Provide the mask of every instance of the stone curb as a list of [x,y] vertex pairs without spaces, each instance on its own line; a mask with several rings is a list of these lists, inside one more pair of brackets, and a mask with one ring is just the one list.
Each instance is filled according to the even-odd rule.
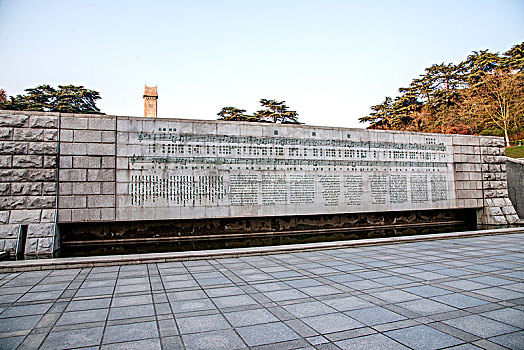
[[157,263],[179,261],[230,258],[253,255],[262,255],[282,253],[312,251],[377,245],[394,244],[425,241],[474,237],[490,235],[524,233],[524,227],[513,228],[494,229],[423,235],[351,240],[346,241],[324,242],[288,245],[245,248],[208,250],[177,252],[121,255],[85,257],[11,261],[2,261],[0,268],[0,273],[7,273],[29,271],[96,267],[122,265],[131,265],[149,263]]

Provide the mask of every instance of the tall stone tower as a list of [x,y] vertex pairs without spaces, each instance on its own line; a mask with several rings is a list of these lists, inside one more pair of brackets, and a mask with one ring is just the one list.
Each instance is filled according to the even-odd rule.
[[144,116],[147,117],[157,117],[157,98],[158,100],[157,86],[152,87],[148,87],[146,84],[143,97],[144,99]]

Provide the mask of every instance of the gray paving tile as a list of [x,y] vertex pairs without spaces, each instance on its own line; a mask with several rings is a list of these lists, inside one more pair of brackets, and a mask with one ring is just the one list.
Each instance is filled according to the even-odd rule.
[[133,323],[128,324],[107,326],[105,331],[103,340],[103,344],[126,342],[138,340],[154,338],[158,338],[159,336],[156,322],[152,321],[151,322]]
[[489,339],[489,341],[499,344],[507,348],[516,350],[520,350],[524,349],[524,331],[520,331],[513,333],[499,336],[495,337]]
[[227,329],[225,330],[220,330],[194,334],[186,334],[182,336],[187,349],[200,349],[202,350],[217,349],[231,350],[248,348],[235,331],[231,329]]
[[81,347],[94,346],[99,345],[101,341],[103,332],[103,327],[98,327],[94,328],[88,328],[75,330],[71,330],[55,332],[51,332],[42,345],[40,349],[45,350],[65,349]]
[[420,299],[420,296],[401,290],[399,290],[393,289],[395,290],[390,290],[379,292],[371,293],[369,294],[373,296],[381,299],[391,303],[395,303],[400,302],[413,300]]
[[94,310],[76,311],[63,313],[61,317],[58,320],[57,325],[66,325],[84,323],[104,321],[106,320],[108,309],[96,309]]
[[127,319],[149,316],[154,316],[155,312],[154,308],[152,304],[146,304],[142,305],[137,305],[121,307],[112,307],[109,311],[108,320]]
[[334,313],[336,310],[328,306],[323,303],[316,301],[311,302],[292,304],[284,306],[282,307],[298,318],[301,318],[311,316]]
[[177,318],[177,323],[179,327],[182,334],[186,334],[198,332],[205,332],[210,331],[227,329],[231,327],[224,317],[220,314],[213,314],[215,315],[199,316],[191,317]]
[[212,310],[216,310],[215,306],[210,299],[200,299],[196,300],[191,300],[171,302],[171,307],[172,305],[173,312],[177,313],[197,311]]
[[364,324],[369,326],[392,322],[398,321],[407,319],[405,317],[382,307],[370,307],[372,308],[367,308],[349,311],[344,313]]
[[309,296],[297,290],[293,289],[288,289],[290,290],[281,290],[269,292],[265,292],[264,295],[268,297],[270,299],[274,301],[282,301],[306,298]]
[[430,297],[448,294],[453,293],[449,291],[444,289],[429,285],[423,285],[421,286],[417,286],[413,287],[403,288],[404,291],[424,297]]
[[44,315],[31,315],[29,316],[22,316],[11,318],[6,318],[0,319],[0,332],[4,333],[13,332],[32,329],[40,320]]
[[342,349],[353,350],[365,350],[372,349],[395,350],[410,349],[405,346],[381,334],[373,334],[368,336],[358,337],[336,342],[335,344]]
[[439,349],[463,343],[463,341],[425,325],[417,326],[401,329],[390,331],[384,334],[413,349],[428,350]]
[[157,339],[147,339],[135,341],[125,342],[120,343],[106,344],[101,347],[102,350],[145,350],[143,349],[152,350],[161,350],[161,346],[160,339],[156,338]]
[[43,303],[39,304],[23,305],[18,305],[14,304],[13,306],[7,308],[0,314],[0,318],[14,317],[25,316],[45,314],[49,310],[53,304],[51,303]]
[[478,336],[483,338],[487,338],[492,337],[503,334],[517,331],[519,329],[515,327],[490,319],[477,315],[468,316],[447,320],[442,322],[446,324],[456,328]]
[[519,328],[524,330],[524,311],[512,308],[506,308],[482,313],[481,316],[487,317]]
[[499,286],[514,283],[513,281],[502,278],[491,276],[484,276],[480,277],[477,277],[469,279],[471,281],[492,286]]
[[243,290],[238,287],[234,286],[236,287],[230,287],[210,288],[206,288],[205,293],[210,297],[220,297],[234,295],[240,295],[245,294]]
[[277,322],[273,323],[270,323],[237,328],[237,331],[249,347],[282,342],[291,340],[300,339],[299,335],[297,334],[290,328],[282,322]]
[[142,295],[124,296],[116,296],[112,299],[111,306],[112,307],[132,306],[137,305],[149,304],[153,303],[151,294],[140,294]]
[[275,316],[265,309],[254,309],[252,310],[238,311],[225,313],[224,315],[233,327],[238,327],[258,324],[275,322],[279,320]]
[[111,298],[94,298],[96,299],[73,300],[70,302],[65,311],[77,311],[95,309],[108,308],[111,302]]
[[310,296],[316,297],[318,296],[331,295],[344,293],[340,290],[330,286],[323,285],[321,286],[315,286],[309,287],[299,288],[300,291]]
[[454,294],[449,294],[440,296],[432,297],[433,300],[447,304],[457,308],[465,308],[477,306],[485,304],[488,304],[488,302],[480,299],[471,297],[466,295],[457,293],[452,293]]
[[448,312],[457,310],[457,309],[448,305],[431,300],[427,299],[421,299],[395,304],[401,307],[416,313],[424,316],[429,315],[440,313]]
[[223,308],[243,306],[250,305],[256,305],[258,304],[254,299],[247,295],[235,295],[233,296],[229,296],[214,298],[212,298],[212,300],[218,308]]
[[365,326],[361,323],[352,318],[340,313],[332,313],[334,314],[329,314],[304,318],[303,317],[302,321],[321,334],[337,332],[348,330]]
[[200,290],[183,291],[175,292],[168,292],[167,295],[170,301],[182,301],[200,299],[206,299],[207,297],[206,293],[202,290],[198,289]]
[[494,298],[501,300],[508,300],[522,298],[524,297],[524,293],[521,293],[504,288],[500,287],[490,287],[492,288],[480,289],[473,291],[477,294],[479,294],[484,295],[489,297]]
[[21,344],[25,337],[26,336],[18,336],[14,337],[0,338],[0,349],[17,349],[17,347]]

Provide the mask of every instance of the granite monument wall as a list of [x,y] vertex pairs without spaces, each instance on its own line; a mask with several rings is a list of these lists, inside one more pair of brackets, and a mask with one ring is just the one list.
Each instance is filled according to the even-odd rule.
[[308,215],[470,208],[478,209],[479,224],[508,224],[518,219],[508,198],[503,139],[494,137],[430,134],[307,126],[149,118],[0,111],[0,241],[1,249],[16,253],[25,250],[26,254],[41,254],[55,250],[59,243],[58,224],[214,218]]

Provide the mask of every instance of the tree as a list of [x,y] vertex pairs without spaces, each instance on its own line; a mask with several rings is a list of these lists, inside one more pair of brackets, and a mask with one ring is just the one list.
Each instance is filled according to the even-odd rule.
[[479,117],[481,122],[487,127],[494,126],[503,132],[507,147],[510,147],[510,139],[509,135],[510,131],[518,128],[524,121],[524,72],[513,73],[508,70],[498,69],[491,74],[484,74],[479,82],[466,91],[463,106],[464,110],[468,113]]
[[7,95],[4,89],[0,89],[0,108],[3,103],[7,102]]
[[48,85],[39,85],[38,87],[26,89],[27,94],[23,95],[11,96],[9,101],[0,104],[0,108],[4,109],[13,110],[41,111],[54,112],[81,113],[100,113],[99,109],[96,105],[96,101],[102,98],[97,91],[86,89],[82,86],[69,85],[65,86],[59,85],[58,90]]
[[267,108],[264,110],[260,110],[254,113],[254,117],[257,117],[260,121],[273,123],[290,124],[300,124],[298,121],[298,113],[295,111],[290,111],[288,106],[284,105],[285,101],[279,102],[275,100],[261,99],[260,102],[262,106]]
[[245,115],[246,110],[233,107],[223,107],[221,111],[216,114],[220,117],[219,120],[238,121],[273,123],[290,124],[301,124],[298,121],[298,113],[295,111],[288,111],[289,107],[285,105],[285,101],[278,102],[275,100],[261,99],[260,102],[266,109],[260,110],[251,115]]
[[219,120],[232,121],[258,121],[258,119],[253,116],[245,114],[246,110],[234,107],[228,106],[230,107],[223,107],[221,111],[216,114],[220,117]]

